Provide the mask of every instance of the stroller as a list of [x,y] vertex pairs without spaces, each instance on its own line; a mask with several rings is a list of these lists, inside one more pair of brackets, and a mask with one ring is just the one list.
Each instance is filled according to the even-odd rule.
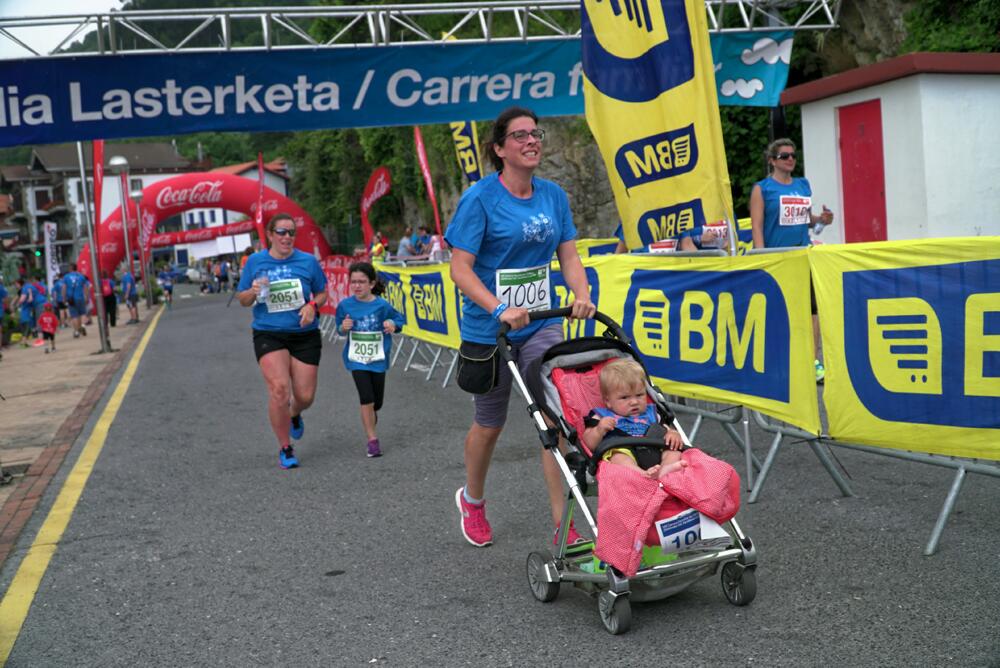
[[[592,453],[582,439],[583,418],[592,407],[601,403],[597,379],[601,367],[613,358],[632,358],[643,364],[620,325],[599,311],[594,318],[608,328],[603,335],[572,339],[552,346],[529,371],[527,382],[520,374],[509,352],[508,325],[502,325],[498,336],[498,351],[528,403],[528,409],[544,448],[553,455],[568,485],[568,498],[559,528],[554,556],[546,550],[529,553],[526,566],[528,583],[534,597],[541,602],[552,602],[558,595],[561,582],[569,582],[597,598],[599,616],[606,630],[614,635],[627,632],[631,625],[631,601],[654,601],[679,593],[700,579],[721,573],[722,591],[730,603],[739,606],[748,605],[756,595],[756,553],[753,543],[741,530],[734,518],[713,527],[717,531],[713,540],[702,540],[689,523],[670,549],[647,538],[635,574],[630,577],[596,556],[594,543],[567,545],[567,534],[575,511],[579,510],[596,540],[599,528],[584,496],[597,487],[594,477],[602,454],[617,445],[642,446],[663,450],[663,438],[607,439]],[[653,386],[646,374],[646,387],[649,401],[655,404],[662,422],[680,431],[687,450],[690,444],[659,389]],[[569,316],[570,308],[531,313],[531,320]],[[663,505],[668,513],[687,510],[690,506],[669,495]],[[569,444],[565,457],[557,447],[560,433]],[[547,426],[543,414],[549,418],[556,427]],[[697,518],[697,511],[687,511],[687,515]],[[655,538],[654,528],[648,534]]]

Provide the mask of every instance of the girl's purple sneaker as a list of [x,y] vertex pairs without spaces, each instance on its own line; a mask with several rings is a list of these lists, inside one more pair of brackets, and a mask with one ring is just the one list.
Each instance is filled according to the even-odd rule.
[[368,441],[367,446],[367,457],[371,458],[378,457],[382,456],[379,440],[376,438]]

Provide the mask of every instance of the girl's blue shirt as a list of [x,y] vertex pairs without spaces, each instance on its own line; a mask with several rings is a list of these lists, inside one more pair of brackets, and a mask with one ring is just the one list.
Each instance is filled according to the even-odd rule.
[[[390,303],[381,297],[376,296],[372,301],[363,302],[352,296],[345,299],[338,304],[336,315],[336,325],[338,332],[345,318],[350,316],[353,322],[352,331],[365,332],[384,332],[383,324],[386,319],[394,322],[397,332],[401,329],[404,323],[404,318]],[[358,370],[384,373],[388,370],[392,340],[391,335],[386,334],[383,338],[384,360],[363,364],[348,359],[349,347],[345,344],[342,356],[346,368],[350,371]]]

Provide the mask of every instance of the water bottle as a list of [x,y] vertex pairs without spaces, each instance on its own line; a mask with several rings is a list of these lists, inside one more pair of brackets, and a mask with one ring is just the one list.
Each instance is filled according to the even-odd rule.
[[257,303],[262,304],[266,302],[269,295],[269,278],[266,271],[260,271],[255,275],[255,279],[260,289],[256,299]]
[[[820,235],[827,225],[827,223],[823,222],[821,218],[821,220],[815,223],[813,227],[813,233],[816,237]],[[830,210],[823,204],[823,212],[825,213]]]

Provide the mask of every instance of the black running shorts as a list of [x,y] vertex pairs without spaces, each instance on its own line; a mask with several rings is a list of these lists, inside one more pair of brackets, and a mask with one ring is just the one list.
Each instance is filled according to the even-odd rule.
[[384,399],[385,379],[386,374],[383,372],[376,372],[357,370],[352,370],[351,373],[359,395],[360,405],[374,404],[374,410],[379,411],[382,407]]
[[288,350],[291,356],[300,361],[307,364],[318,366],[320,362],[322,347],[322,338],[318,328],[303,332],[292,332],[253,330],[253,341],[255,353],[258,363],[265,354],[283,349]]

